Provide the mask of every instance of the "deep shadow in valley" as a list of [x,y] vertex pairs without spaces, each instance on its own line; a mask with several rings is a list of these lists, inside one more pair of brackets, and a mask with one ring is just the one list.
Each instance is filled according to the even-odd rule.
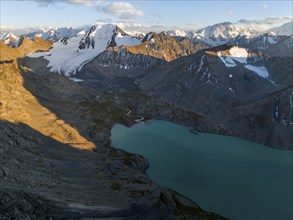
[[[148,164],[142,157],[128,154],[122,151],[109,148],[100,149],[97,153],[73,148],[69,145],[63,144],[41,133],[22,123],[15,124],[5,121],[0,121],[1,134],[0,153],[1,164],[0,181],[0,219],[7,219],[16,218],[23,219],[27,218],[44,219],[51,218],[55,219],[104,218],[132,220],[139,219],[176,219],[175,216],[189,216],[189,219],[224,219],[216,214],[204,212],[193,202],[179,195],[173,191],[159,186],[151,181],[142,171],[146,169]],[[136,159],[131,160],[132,156]]]
[[[127,189],[120,193],[113,191],[113,185],[117,184],[121,181],[119,176],[112,173],[115,169],[111,164],[115,162],[114,155],[109,149],[105,149],[103,153],[100,150],[99,154],[72,148],[71,146],[63,144],[51,138],[46,136],[22,123],[16,124],[4,121],[0,121],[1,134],[0,151],[1,164],[0,181],[1,192],[0,195],[0,219],[10,219],[16,216],[21,219],[30,218],[52,218],[56,219],[65,218],[108,218],[135,219],[140,218],[146,214],[143,206],[139,211],[139,206],[130,206],[131,203],[138,203],[135,198],[130,197],[128,202],[123,198],[127,193]],[[119,172],[122,172],[129,180],[137,178],[138,174],[131,176],[122,164]],[[118,172],[119,159],[117,156],[116,160],[116,172]],[[141,181],[148,181],[146,176],[141,175]],[[148,188],[148,184],[141,184],[141,186]],[[123,200],[125,204],[120,203]]]
[[[45,135],[39,131],[35,131],[26,125],[20,125],[3,123],[2,127],[8,127],[7,141],[13,145],[15,139],[19,143],[27,145],[33,143],[34,147],[30,147],[32,154],[14,149],[18,154],[19,162],[28,161],[27,165],[19,165],[27,176],[25,180],[21,181],[16,180],[25,176],[14,171],[10,179],[6,178],[2,183],[2,188],[14,181],[15,187],[7,188],[8,199],[17,197],[26,204],[29,196],[32,205],[36,202],[45,203],[49,200],[48,207],[67,216],[74,216],[75,212],[83,212],[80,217],[91,217],[95,216],[131,219],[158,219],[166,217],[171,219],[175,216],[190,216],[190,219],[201,217],[207,219],[222,219],[215,214],[202,211],[196,204],[172,191],[162,187],[151,181],[144,172],[148,168],[148,163],[142,156],[134,155],[110,147],[110,131],[113,123],[122,123],[130,126],[136,119],[126,115],[127,111],[117,105],[113,99],[104,98],[103,94],[97,91],[81,85],[61,75],[49,73],[47,69],[37,65],[34,69],[21,60],[19,61],[23,82],[23,86],[37,99],[38,103],[50,112],[38,117],[34,123],[41,124],[41,120],[45,120],[48,114],[56,114],[56,119],[45,126],[47,130],[61,120],[75,129],[87,140],[94,142],[97,148],[87,151],[73,148],[70,143],[65,145],[58,142],[55,137],[59,134]],[[8,169],[13,171],[14,161],[8,156],[8,160],[3,162]],[[3,149],[13,149],[6,146],[10,146],[4,142]],[[37,162],[47,170],[48,174],[40,168]],[[18,138],[11,136],[16,129]],[[3,209],[13,212],[7,207],[3,206]],[[19,212],[26,214],[28,210],[23,210]],[[23,193],[19,192],[19,188],[23,189]],[[65,133],[70,139],[70,133]],[[42,210],[47,213],[57,213]],[[30,156],[31,159],[22,159]],[[7,153],[12,156],[16,154]]]

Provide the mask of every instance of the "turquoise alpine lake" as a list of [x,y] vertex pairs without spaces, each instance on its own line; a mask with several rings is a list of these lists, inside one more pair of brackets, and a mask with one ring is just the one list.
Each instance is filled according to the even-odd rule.
[[241,219],[246,220],[293,220],[293,151],[273,149],[266,146],[234,137],[203,133],[194,134],[190,132],[188,128],[165,121],[158,120],[138,123],[129,128],[119,124],[114,125],[111,132],[111,140],[114,147],[123,149],[129,152],[142,155],[149,160],[150,166],[147,173],[150,178],[161,185],[168,187],[193,200],[204,210],[216,213],[233,220]]

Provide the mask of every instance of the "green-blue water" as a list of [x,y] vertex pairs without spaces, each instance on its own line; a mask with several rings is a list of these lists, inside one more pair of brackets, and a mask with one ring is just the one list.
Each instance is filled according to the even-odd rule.
[[259,220],[293,220],[293,213],[293,151],[273,149],[256,143],[233,137],[201,133],[197,135],[190,133],[188,128],[165,121],[150,121],[136,124],[130,128],[117,124],[113,127],[111,139],[114,146],[130,152],[143,155],[150,161],[150,168],[146,171],[150,178],[162,185],[171,188],[193,200],[205,210],[220,214],[225,217],[232,219]]

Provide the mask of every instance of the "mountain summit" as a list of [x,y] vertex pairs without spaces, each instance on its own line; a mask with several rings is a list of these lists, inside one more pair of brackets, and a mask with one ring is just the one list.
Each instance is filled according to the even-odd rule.
[[229,22],[223,22],[225,23],[221,23],[206,27],[202,29],[198,30],[194,36],[196,38],[204,41],[208,43],[213,46],[215,46],[223,44],[227,42],[231,39],[240,36],[252,37],[256,36],[257,32],[248,28],[246,28],[233,24]]
[[99,54],[104,51],[110,46],[114,46],[129,45],[131,46],[140,44],[141,40],[135,37],[130,36],[124,32],[115,24],[111,23],[112,24],[96,24],[89,28],[85,34],[81,34],[77,36],[70,38],[65,37],[61,39],[53,44],[53,48],[48,52],[28,55],[32,57],[44,56],[49,62],[48,67],[51,67],[51,71],[66,75],[67,76],[74,75],[78,69],[79,69],[86,63],[90,61],[94,58]]
[[276,35],[285,35],[289,36],[293,34],[293,23],[292,21],[287,23],[286,23],[281,26],[273,28],[270,29],[265,32],[266,33],[274,33]]

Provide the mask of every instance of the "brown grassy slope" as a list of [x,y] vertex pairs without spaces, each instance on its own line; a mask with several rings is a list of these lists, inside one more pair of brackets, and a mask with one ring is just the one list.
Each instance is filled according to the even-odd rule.
[[16,60],[17,58],[21,58],[25,56],[25,54],[34,52],[40,50],[47,50],[52,46],[52,42],[46,41],[40,38],[35,38],[37,39],[33,41],[25,37],[24,37],[20,46],[16,48],[12,48],[2,43],[0,43],[0,60],[10,60],[12,59]]
[[1,43],[0,46],[0,60],[15,60],[10,64],[0,64],[0,120],[7,121],[14,123],[24,123],[43,134],[52,138],[60,142],[69,144],[77,148],[86,149],[94,149],[94,144],[81,136],[77,130],[58,117],[40,104],[34,96],[23,86],[24,82],[17,61],[18,58],[24,57],[26,53],[34,52],[40,50],[48,50],[52,45],[52,43],[41,39],[37,39],[34,41],[25,38],[21,46],[17,48],[11,48]]

